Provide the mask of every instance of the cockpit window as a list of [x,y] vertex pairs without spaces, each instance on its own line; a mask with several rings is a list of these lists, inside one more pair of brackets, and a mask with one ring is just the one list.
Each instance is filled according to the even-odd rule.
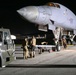
[[60,5],[56,3],[50,2],[46,4],[46,5],[54,7],[60,8]]
[[55,7],[54,3],[50,2],[46,4],[46,5],[50,6]]

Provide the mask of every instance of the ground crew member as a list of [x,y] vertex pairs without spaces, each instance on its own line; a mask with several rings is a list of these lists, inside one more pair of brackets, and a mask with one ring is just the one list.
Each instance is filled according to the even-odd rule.
[[36,38],[33,36],[31,40],[31,58],[34,57],[35,57],[35,53],[36,43]]
[[63,45],[66,50],[67,47],[67,43],[65,38],[63,38],[62,41]]
[[29,55],[28,46],[28,41],[26,37],[25,39],[23,48],[24,50],[24,59],[27,59]]

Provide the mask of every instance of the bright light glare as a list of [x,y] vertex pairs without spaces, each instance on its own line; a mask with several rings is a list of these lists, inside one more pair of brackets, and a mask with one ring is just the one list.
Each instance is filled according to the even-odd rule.
[[11,35],[11,39],[14,39],[12,40],[16,39],[16,36],[15,35]]

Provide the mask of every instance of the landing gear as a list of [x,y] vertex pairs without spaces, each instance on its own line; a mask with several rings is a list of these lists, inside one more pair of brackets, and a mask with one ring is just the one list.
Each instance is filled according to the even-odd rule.
[[55,51],[60,51],[60,46],[58,42],[55,47],[52,47],[52,50]]
[[58,43],[56,46],[56,51],[60,51],[60,45]]

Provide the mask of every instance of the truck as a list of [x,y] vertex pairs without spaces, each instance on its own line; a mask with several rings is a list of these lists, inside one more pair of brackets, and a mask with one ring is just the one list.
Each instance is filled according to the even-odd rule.
[[16,60],[15,53],[15,46],[14,39],[16,39],[12,37],[10,31],[10,29],[0,28],[0,67],[5,67],[10,63],[15,60]]

